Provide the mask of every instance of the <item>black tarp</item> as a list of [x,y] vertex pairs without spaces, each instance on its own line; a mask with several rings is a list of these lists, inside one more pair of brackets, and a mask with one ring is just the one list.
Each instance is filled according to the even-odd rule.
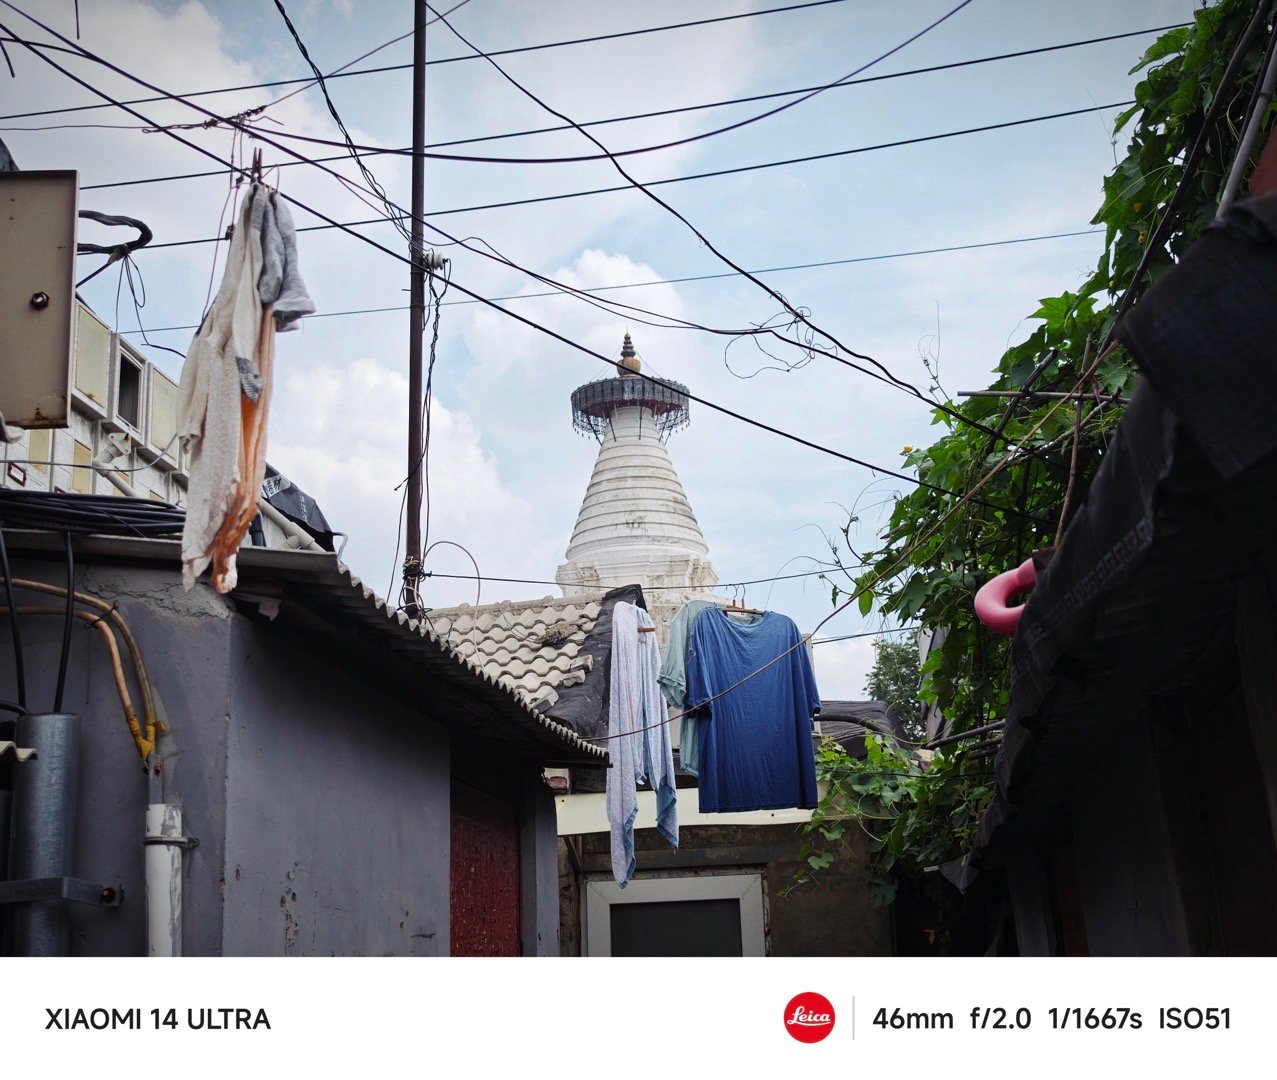
[[906,741],[905,732],[897,720],[891,716],[885,703],[880,701],[858,701],[822,700],[819,718],[821,734],[838,742],[846,751],[854,756],[862,756],[864,752],[864,743],[866,735],[883,735],[897,742]]
[[545,712],[548,716],[567,725],[580,735],[587,738],[606,737],[609,728],[610,666],[612,639],[612,610],[618,601],[628,602],[646,610],[646,602],[641,586],[636,584],[616,588],[606,593],[601,602],[600,612],[578,654],[590,656],[593,664],[582,683],[559,690],[557,701]]
[[317,503],[293,482],[267,463],[261,494],[268,503],[295,524],[307,532],[325,550],[334,552],[334,533]]

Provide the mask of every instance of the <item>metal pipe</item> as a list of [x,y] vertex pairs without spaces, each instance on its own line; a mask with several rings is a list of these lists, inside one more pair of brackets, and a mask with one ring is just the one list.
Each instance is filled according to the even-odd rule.
[[1269,105],[1277,88],[1277,27],[1275,27],[1269,43],[1251,112],[1244,130],[1221,197],[1216,218],[1223,216],[1231,206],[1239,189],[1242,175],[1248,165]]
[[[70,713],[19,716],[17,727],[19,745],[36,749],[38,756],[13,770],[9,864],[8,879],[14,881],[71,876],[73,872],[79,757],[79,717]],[[12,905],[10,942],[16,956],[60,956],[69,954],[70,928],[64,901],[32,901]]]
[[152,803],[147,806],[145,837],[145,879],[147,934],[147,955],[151,957],[178,957],[182,955],[182,816],[179,806],[166,803]]
[[1001,729],[1006,721],[997,721],[989,724],[934,740],[924,745],[923,749],[934,749],[990,733]]
[[312,537],[264,499],[260,499],[258,505],[260,510],[264,517],[271,521],[285,533],[289,546],[303,550],[325,551]]

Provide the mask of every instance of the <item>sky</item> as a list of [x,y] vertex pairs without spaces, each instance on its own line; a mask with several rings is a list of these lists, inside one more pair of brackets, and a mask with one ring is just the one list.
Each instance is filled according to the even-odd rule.
[[[622,159],[626,170],[645,183],[1081,110],[1076,116],[653,188],[730,260],[750,270],[862,259],[761,277],[837,339],[924,388],[936,369],[944,394],[985,387],[1002,351],[1031,333],[1037,300],[1076,286],[1096,263],[1099,234],[898,257],[905,253],[1091,230],[1104,176],[1125,144],[1110,129],[1139,76],[1129,72],[1154,34],[835,89],[735,131]],[[426,167],[427,222],[476,248],[486,243],[517,266],[585,289],[724,273],[729,276],[605,292],[605,297],[658,315],[603,310],[547,289],[527,274],[426,232],[457,284],[608,357],[630,331],[647,372],[686,383],[696,395],[844,454],[899,470],[903,446],[929,444],[938,434],[925,403],[821,356],[787,371],[742,339],[668,325],[670,317],[721,330],[762,325],[782,311],[776,299],[723,264],[684,224],[636,190],[475,211],[464,208],[626,184],[609,161],[496,163],[431,160]],[[572,430],[569,397],[575,386],[610,373],[603,363],[452,290],[440,308],[432,419],[429,538],[466,546],[485,577],[554,579],[597,451]],[[349,534],[343,559],[380,594],[396,592],[398,522],[407,453],[408,311],[342,312],[406,306],[407,265],[348,234],[333,229],[300,233],[300,266],[321,315],[279,339],[268,458],[319,501],[333,527]],[[199,320],[226,245],[169,243],[218,237],[232,216],[229,170],[149,125],[201,124],[208,114],[174,100],[135,106],[145,122],[115,107],[37,117],[12,114],[102,103],[99,97],[17,44],[7,46],[17,77],[0,68],[0,134],[22,169],[78,169],[82,208],[143,218],[155,232],[154,247],[138,252],[149,340],[184,352]],[[836,0],[819,6],[498,57],[496,63],[546,104],[579,123],[829,84],[894,48],[955,7],[960,0]],[[910,486],[692,404],[692,426],[671,436],[670,451],[723,582],[800,572],[828,559],[854,511],[850,538],[858,551],[874,547],[895,495]],[[276,5],[257,1],[79,0],[79,45],[163,91],[179,94],[310,75]],[[976,0],[863,75],[881,75],[1179,23],[1192,17],[1191,0]],[[485,52],[790,6],[797,1],[467,0],[447,21]],[[428,143],[502,135],[561,124],[437,22],[428,30]],[[318,166],[288,163],[341,151],[296,137],[339,138],[319,90],[312,87],[270,107],[255,123],[294,153],[264,145],[263,160],[281,191],[341,222],[382,216]],[[286,0],[284,6],[318,68],[329,72],[412,28],[409,0]],[[357,144],[401,148],[411,141],[411,72],[402,70],[329,80],[333,102]],[[669,143],[752,117],[780,103],[774,99],[599,126],[591,130],[612,152]],[[744,601],[787,613],[808,632],[832,611],[829,584],[814,578],[747,587]],[[546,159],[598,153],[580,132],[566,130],[439,148],[439,153]],[[873,639],[860,637],[816,648],[816,675],[824,698],[861,697]],[[140,322],[114,268],[84,287],[84,300],[123,333],[135,334]],[[45,52],[75,76],[120,100],[154,93],[82,56]],[[408,159],[379,154],[365,163],[394,202],[411,204]],[[178,132],[223,160],[245,160],[253,144],[221,127]],[[295,86],[192,98],[221,117],[269,103]],[[74,39],[73,0],[13,0],[14,6]],[[826,623],[820,638],[887,629],[894,624],[851,609]],[[431,580],[423,594],[430,607],[476,601],[474,582]],[[558,594],[553,586],[485,583],[480,602]],[[466,554],[446,544],[431,550],[427,570],[473,574]],[[0,22],[23,39],[53,39],[7,6]],[[412,59],[410,38],[355,66],[400,65]],[[357,231],[400,253],[407,244],[384,222]],[[129,338],[174,378],[182,358]],[[82,222],[81,240],[118,240],[102,227]],[[208,172],[217,175],[120,186],[125,182]],[[325,167],[360,182],[352,163]],[[321,221],[296,209],[302,230]]]

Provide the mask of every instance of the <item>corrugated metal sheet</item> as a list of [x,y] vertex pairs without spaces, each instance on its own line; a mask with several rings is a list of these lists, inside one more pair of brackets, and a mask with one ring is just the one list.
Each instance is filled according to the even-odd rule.
[[37,751],[31,748],[22,748],[10,741],[0,741],[0,760],[3,760],[10,755],[19,763],[37,758]]

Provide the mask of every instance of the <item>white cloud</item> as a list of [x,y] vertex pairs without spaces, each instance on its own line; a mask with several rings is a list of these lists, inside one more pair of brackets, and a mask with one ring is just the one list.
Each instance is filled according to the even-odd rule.
[[813,645],[814,668],[818,686],[822,697],[827,700],[862,700],[866,698],[865,683],[874,662],[874,638],[868,637]]
[[[381,594],[391,576],[402,489],[394,491],[406,472],[405,414],[409,388],[405,376],[366,356],[341,367],[324,363],[285,374],[276,388],[269,459],[317,500],[334,528],[350,535],[345,560]],[[480,436],[471,417],[434,402],[430,462],[431,540],[459,540],[472,550],[479,567],[538,569],[546,553],[530,549],[526,560],[518,557],[520,522],[531,519],[531,507],[502,481],[496,460],[480,446]],[[431,581],[423,591],[432,606],[474,600],[474,583]],[[456,551],[441,547],[426,567],[441,572],[473,574],[469,560]]]

